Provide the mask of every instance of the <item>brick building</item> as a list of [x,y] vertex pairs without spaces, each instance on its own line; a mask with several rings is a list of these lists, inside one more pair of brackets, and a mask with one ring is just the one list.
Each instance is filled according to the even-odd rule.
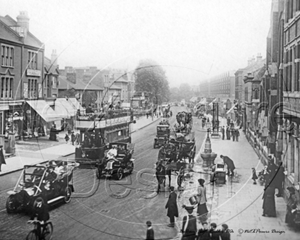
[[15,133],[17,137],[20,136],[23,128],[26,128],[30,126],[23,126],[22,123],[23,118],[25,118],[23,110],[24,101],[43,97],[42,90],[42,84],[44,72],[43,66],[44,54],[44,44],[29,31],[29,18],[26,12],[20,12],[20,15],[18,16],[16,21],[8,15],[4,16],[0,16],[0,44],[1,48],[0,81],[0,134],[6,134],[10,131]]

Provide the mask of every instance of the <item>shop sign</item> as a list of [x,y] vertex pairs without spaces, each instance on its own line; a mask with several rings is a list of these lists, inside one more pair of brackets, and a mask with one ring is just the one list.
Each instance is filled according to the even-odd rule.
[[27,69],[27,76],[33,76],[40,77],[41,75],[41,71],[39,70]]

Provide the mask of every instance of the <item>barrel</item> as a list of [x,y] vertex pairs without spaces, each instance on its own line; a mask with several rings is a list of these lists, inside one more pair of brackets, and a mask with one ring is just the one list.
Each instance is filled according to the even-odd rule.
[[191,196],[189,199],[189,201],[191,205],[195,205],[198,204],[198,200],[197,195],[193,195],[195,196]]

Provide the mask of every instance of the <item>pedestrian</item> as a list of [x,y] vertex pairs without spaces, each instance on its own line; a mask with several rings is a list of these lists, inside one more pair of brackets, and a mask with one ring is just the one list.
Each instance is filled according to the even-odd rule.
[[263,207],[263,212],[262,216],[275,217],[276,217],[275,197],[275,188],[271,185],[269,181],[267,181],[266,186],[264,190],[263,199],[263,204],[262,209]]
[[235,141],[235,135],[236,137],[235,133],[235,130],[236,129],[232,128],[231,129],[232,140]]
[[222,136],[222,140],[224,140],[225,136],[225,127],[223,125],[221,129]]
[[238,129],[235,129],[235,136],[237,143],[240,135],[240,134]]
[[297,204],[297,198],[295,194],[295,189],[292,187],[288,187],[287,190],[289,191],[289,195],[287,203],[287,210],[285,218],[285,223],[292,224],[294,223],[295,216],[296,212]]
[[68,134],[69,133],[66,133],[65,138],[66,143],[68,143],[68,142],[70,138]]
[[277,197],[281,197],[283,192],[284,178],[284,167],[281,165],[284,163],[280,162],[278,167],[277,168],[275,178],[275,183],[276,187],[274,187],[278,189]]
[[72,131],[71,136],[71,142],[73,146],[75,141],[75,139],[76,141],[74,131]]
[[220,237],[221,237],[221,240],[230,240],[230,231],[229,233],[228,225],[226,224],[222,224],[222,229]]
[[197,212],[199,217],[199,221],[202,223],[206,221],[207,221],[207,216],[208,210],[206,204],[207,200],[206,193],[206,187],[204,186],[205,180],[201,178],[199,180],[198,178],[199,185],[197,190],[198,202],[198,207]]
[[222,158],[224,162],[225,165],[226,163],[227,167],[227,175],[230,176],[234,176],[235,165],[234,164],[233,160],[231,159],[227,156],[220,155],[220,158]]
[[154,237],[154,230],[153,230],[151,221],[147,221],[146,223],[147,227],[146,238],[146,240],[152,240],[156,239]]
[[255,168],[252,168],[252,176],[253,184],[256,185],[257,184],[256,180],[258,179]]
[[220,232],[221,231],[217,230],[217,226],[216,223],[211,223],[210,226],[211,227],[209,233],[210,231],[210,240],[219,240],[220,238]]
[[226,134],[227,140],[230,140],[230,130],[228,125],[226,129]]
[[168,224],[168,227],[174,227],[175,225],[175,217],[178,217],[177,197],[177,195],[174,190],[174,187],[172,186],[170,186],[170,193],[169,198],[165,207],[167,210],[167,215],[170,219],[170,224]]
[[274,162],[274,157],[273,159],[272,155],[268,155],[268,159],[267,172],[267,176],[266,181],[270,182],[271,185],[275,188],[276,186],[275,177],[277,169],[277,167]]
[[188,215],[183,217],[182,231],[181,229],[182,234],[182,240],[195,240],[196,235],[197,231],[197,224],[195,216],[192,214],[193,212],[194,207],[192,206],[184,206],[186,205],[182,206],[187,210],[188,214]]
[[6,164],[6,163],[3,151],[3,146],[0,146],[0,173],[1,171],[1,166],[2,164]]
[[202,224],[203,228],[199,229],[198,233],[198,237],[197,240],[210,240],[210,232],[208,227],[208,223],[207,222],[203,222]]

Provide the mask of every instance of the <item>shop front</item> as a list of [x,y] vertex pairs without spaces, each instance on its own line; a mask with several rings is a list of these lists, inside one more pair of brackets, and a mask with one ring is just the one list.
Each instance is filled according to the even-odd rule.
[[74,129],[75,118],[78,108],[81,112],[83,109],[76,99],[57,98],[57,99],[51,101],[39,100],[26,101],[27,105],[26,103],[24,110],[24,131],[25,136],[32,136],[36,135],[41,136],[47,136],[50,134],[50,130],[54,125],[57,130],[67,127],[66,131],[67,130]]

